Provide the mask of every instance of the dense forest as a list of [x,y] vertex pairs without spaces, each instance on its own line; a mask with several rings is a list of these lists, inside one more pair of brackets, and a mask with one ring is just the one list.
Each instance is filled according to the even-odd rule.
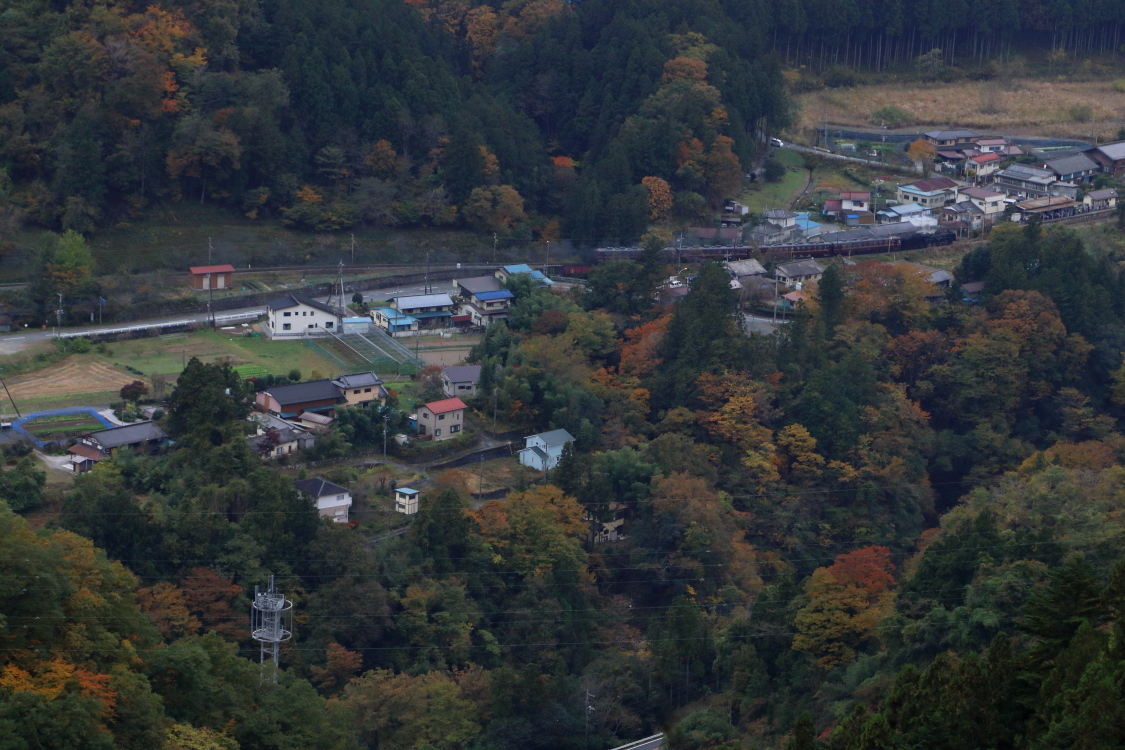
[[743,173],[760,164],[763,139],[791,121],[780,67],[867,68],[968,65],[1011,59],[1013,41],[1069,57],[1113,52],[1120,42],[1122,3],[1071,4],[846,2],[831,5],[771,0],[512,1],[336,0],[317,2],[230,0],[86,3],[7,0],[0,25],[0,241],[9,242],[22,224],[87,232],[144,218],[155,207],[190,201],[224,206],[254,219],[279,219],[290,227],[324,232],[352,227],[462,226],[516,240],[569,238],[584,242],[636,238],[646,230],[653,190],[667,191],[673,216],[680,222],[698,221],[735,192]]
[[219,203],[252,217],[273,216],[294,227],[326,231],[353,226],[466,226],[516,237],[638,237],[649,216],[644,177],[670,183],[679,213],[692,218],[733,192],[767,131],[788,122],[780,72],[761,41],[715,3],[509,2],[500,7],[473,3],[405,4],[396,0],[330,0],[322,3],[234,1],[84,4],[18,0],[6,3],[0,33],[0,189],[7,235],[20,220],[84,232],[142,216],[153,204],[192,201]]
[[[577,438],[549,475],[500,499],[471,504],[453,477],[428,488],[407,534],[369,545],[357,530],[320,520],[285,477],[248,449],[245,424],[253,388],[226,365],[189,362],[166,403],[162,421],[176,445],[161,456],[118,455],[77,479],[56,510],[41,507],[43,475],[29,459],[10,459],[0,484],[0,748],[258,749],[321,748],[439,749],[604,748],[663,729],[680,749],[1111,748],[1125,741],[1121,609],[1125,604],[1125,434],[1125,314],[1120,276],[1070,228],[1001,227],[957,269],[958,281],[984,280],[980,303],[934,288],[915,267],[874,261],[829,266],[807,305],[775,336],[746,335],[725,268],[704,263],[681,303],[656,304],[654,290],[666,272],[655,252],[598,266],[586,291],[563,295],[516,280],[510,325],[493,325],[470,358],[485,366],[477,407],[527,429],[566,428]],[[263,681],[246,627],[247,596],[271,574],[296,603],[295,640],[283,648],[280,682]],[[383,411],[341,408],[334,432],[313,449],[322,461],[381,444]],[[608,520],[626,507],[625,541],[589,544],[589,520]],[[16,511],[51,520],[36,531]]]

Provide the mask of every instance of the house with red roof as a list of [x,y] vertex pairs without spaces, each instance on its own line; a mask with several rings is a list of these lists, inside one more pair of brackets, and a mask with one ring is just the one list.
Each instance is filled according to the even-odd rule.
[[837,213],[853,213],[859,211],[870,211],[871,196],[869,191],[851,191],[841,190],[838,198],[826,200],[824,210],[825,215],[833,215]]
[[235,270],[233,266],[229,264],[198,266],[189,268],[192,289],[201,291],[229,289],[233,287],[233,277]]
[[459,398],[451,398],[427,403],[418,408],[415,419],[418,436],[438,441],[451,439],[461,434],[464,429],[464,412],[467,407]]
[[964,164],[965,175],[980,178],[994,173],[999,171],[1001,159],[998,153],[992,152],[969,157]]

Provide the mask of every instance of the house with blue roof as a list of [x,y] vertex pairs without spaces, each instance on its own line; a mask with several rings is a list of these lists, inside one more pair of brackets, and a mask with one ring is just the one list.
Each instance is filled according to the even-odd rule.
[[485,327],[498,320],[507,320],[509,307],[514,303],[514,293],[501,287],[500,280],[493,275],[457,280],[455,285],[458,289],[458,308],[453,320],[457,323],[463,322],[476,326]]
[[375,324],[386,331],[390,336],[407,335],[419,329],[419,319],[391,307],[376,307],[371,309],[371,317]]
[[810,219],[808,212],[797,213],[795,225],[799,233],[804,237],[811,237],[820,234],[821,224]]
[[553,286],[555,283],[541,272],[533,269],[527,264],[516,264],[503,266],[495,272],[495,277],[502,281],[513,275],[522,274],[527,274],[542,287],[549,286]]

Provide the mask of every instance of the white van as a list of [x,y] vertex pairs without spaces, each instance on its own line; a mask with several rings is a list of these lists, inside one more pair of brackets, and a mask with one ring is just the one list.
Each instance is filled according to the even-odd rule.
[[775,147],[780,148],[784,147],[784,143],[780,139],[776,138],[771,138],[771,145]]

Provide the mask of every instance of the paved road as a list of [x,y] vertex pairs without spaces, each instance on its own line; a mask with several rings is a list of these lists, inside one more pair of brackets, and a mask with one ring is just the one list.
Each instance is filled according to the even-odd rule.
[[[828,132],[832,138],[850,140],[864,140],[874,142],[911,143],[924,135],[922,132],[873,128],[839,127],[828,125]],[[1072,139],[1060,139],[1029,137],[1014,135],[1009,136],[999,135],[1019,144],[1026,144],[1037,147],[1057,147],[1068,146],[1078,148],[1088,148],[1091,144],[1085,141]],[[817,131],[824,131],[821,126]]]
[[903,165],[892,164],[836,154],[786,142],[782,144],[783,148],[826,158],[856,163],[883,169],[914,174],[921,174],[917,169]]
[[758,333],[766,335],[774,333],[777,327],[787,322],[786,320],[763,316],[757,316],[750,314],[744,314],[745,326],[747,333]]

